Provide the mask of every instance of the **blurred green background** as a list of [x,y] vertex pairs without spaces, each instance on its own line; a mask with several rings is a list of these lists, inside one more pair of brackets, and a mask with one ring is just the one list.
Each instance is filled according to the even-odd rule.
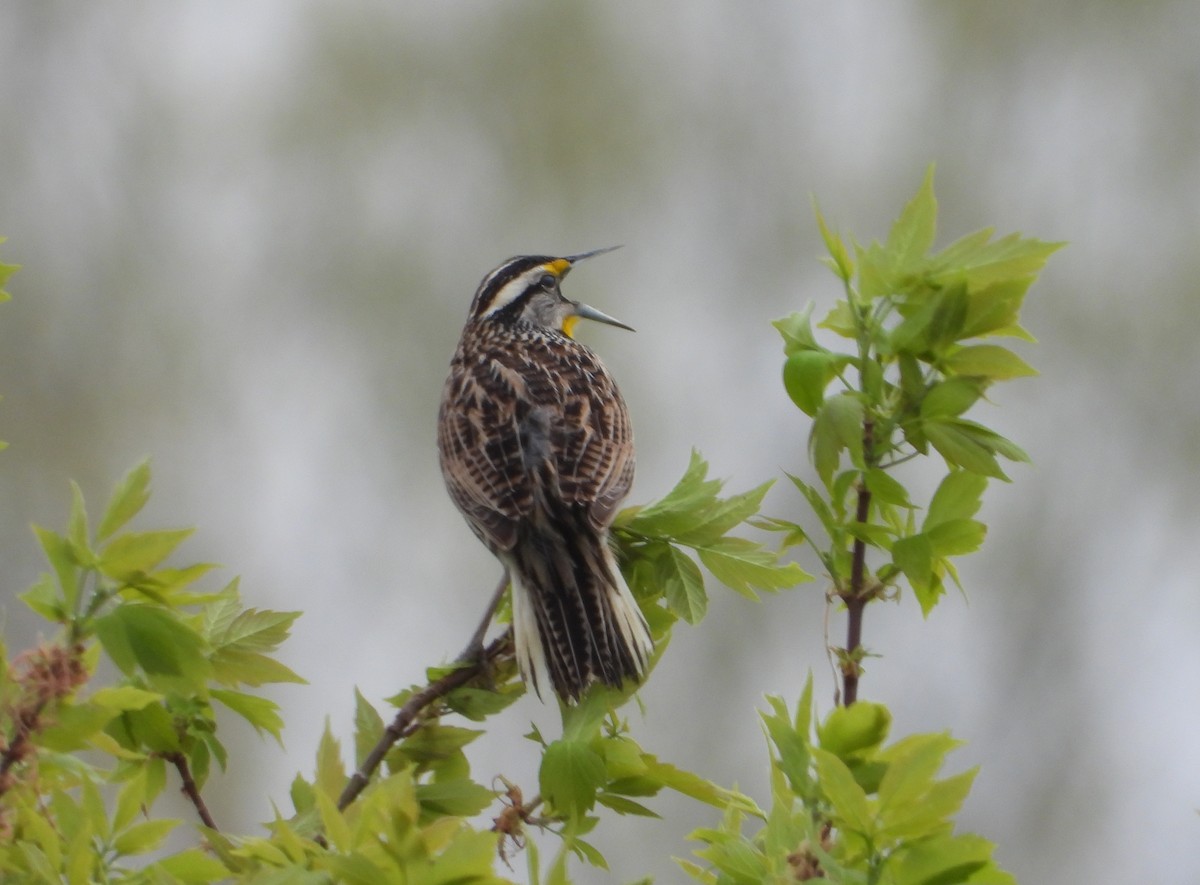
[[[943,243],[984,225],[1070,242],[1031,292],[1024,320],[1042,344],[1021,351],[1044,375],[1000,388],[985,418],[1035,458],[988,494],[986,550],[962,564],[970,602],[951,597],[924,624],[912,599],[868,613],[865,697],[892,705],[899,733],[948,729],[969,742],[956,764],[984,766],[961,823],[998,842],[997,859],[1026,883],[1197,881],[1200,787],[1198,463],[1200,148],[1200,6],[1193,2],[754,3],[215,2],[75,4],[30,0],[0,5],[0,261],[24,264],[0,313],[0,499],[3,624],[14,649],[38,639],[16,596],[43,567],[28,523],[62,525],[75,477],[98,508],[115,479],[142,456],[153,455],[156,492],[143,526],[198,525],[186,552],[242,575],[246,604],[306,611],[282,657],[312,683],[273,692],[285,705],[287,751],[242,733],[228,774],[208,789],[219,822],[243,832],[271,815],[297,769],[309,770],[324,717],[349,738],[355,684],[376,703],[461,648],[498,574],[443,493],[433,441],[439,389],[477,280],[509,254],[626,246],[572,274],[568,292],[638,327],[636,336],[599,326],[582,332],[621,381],[638,429],[639,474],[631,502],[653,499],[672,485],[696,445],[737,491],[803,466],[807,421],[783,395],[779,338],[768,322],[815,299],[821,315],[840,293],[823,266],[809,198],[839,227],[876,238],[936,161]],[[672,649],[644,692],[648,714],[634,726],[646,749],[765,799],[765,746],[754,712],[764,691],[795,698],[810,667],[827,710],[833,686],[823,655],[821,583],[755,605],[720,591],[700,629],[678,628]],[[710,809],[669,796],[656,804],[667,819],[606,821],[597,838],[615,873],[580,872],[579,882],[679,878],[667,856],[689,854],[686,832],[714,821]],[[532,718],[552,733],[557,714],[526,698],[473,756],[480,781],[500,773],[533,789],[536,753],[520,739]],[[780,485],[767,500],[768,513],[802,516],[800,496]]]

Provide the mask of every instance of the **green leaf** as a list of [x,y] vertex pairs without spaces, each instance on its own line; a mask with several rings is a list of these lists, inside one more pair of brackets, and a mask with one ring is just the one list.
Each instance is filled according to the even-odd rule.
[[49,574],[43,573],[35,583],[27,590],[18,596],[34,612],[52,623],[65,623],[68,619],[67,611],[60,590],[56,588]]
[[923,421],[922,426],[925,436],[951,467],[958,467],[976,474],[993,477],[1007,481],[1007,477],[1000,468],[992,450],[964,427],[963,419],[939,418]]
[[63,704],[56,713],[53,723],[41,732],[38,742],[42,748],[62,753],[74,753],[86,748],[100,730],[106,727],[119,712],[90,702],[86,702],[79,704]]
[[887,762],[887,771],[881,781],[878,792],[881,813],[916,802],[933,786],[935,777],[942,766],[948,753],[962,744],[945,733],[910,735],[880,754],[881,760]]
[[927,170],[918,192],[904,208],[890,230],[885,248],[892,258],[893,267],[902,269],[917,262],[924,257],[933,244],[936,232],[937,204],[933,188],[934,170],[932,164]]
[[968,300],[968,311],[961,338],[966,339],[984,336],[1007,336],[1033,340],[1017,325],[1022,302],[1032,282],[1031,278],[994,283],[981,289],[971,291]]
[[843,393],[825,400],[818,411],[812,426],[809,442],[810,455],[819,474],[828,488],[839,465],[841,451],[848,451],[854,466],[862,468],[864,408],[862,404],[854,395]]
[[765,817],[765,813],[746,795],[723,788],[696,774],[659,760],[650,754],[644,754],[647,765],[646,777],[662,786],[701,802],[722,810],[731,808],[760,817]]
[[215,599],[204,607],[202,633],[215,647],[221,644],[220,640],[214,641],[216,637],[222,637],[228,630],[229,626],[243,610],[238,591],[239,580],[235,578],[217,594]]
[[953,885],[972,881],[970,876],[989,864],[994,846],[983,838],[970,834],[952,835],[947,833],[904,845],[888,861],[887,866],[892,880],[901,885]]
[[141,709],[151,703],[161,701],[164,697],[160,693],[148,691],[131,686],[103,687],[87,699],[90,704],[116,712]]
[[[777,755],[779,768],[786,777],[794,794],[806,799],[811,798],[812,786],[812,776],[809,769],[811,761],[808,734],[809,720],[793,721],[783,700],[769,695],[767,700],[772,709],[771,713],[760,712],[760,716]],[[805,694],[811,699],[811,672],[806,685]]]
[[[357,766],[361,766],[369,754],[378,743],[385,729],[384,721],[378,712],[362,694],[359,689],[355,686],[355,758]],[[424,730],[418,730],[417,735],[421,735]]]
[[107,840],[109,833],[109,822],[103,798],[95,782],[88,777],[81,783],[81,809],[86,817],[90,829],[103,839]]
[[[95,836],[90,821],[86,821],[63,829],[67,840],[67,851],[64,865],[67,882],[71,885],[83,885],[96,881],[97,856],[93,844]],[[56,875],[53,881],[61,881]]]
[[970,289],[977,290],[992,284],[1020,280],[1033,281],[1051,255],[1066,244],[1061,242],[1045,242],[1012,233],[989,243],[991,230],[983,230],[967,236],[952,244],[933,257],[942,277],[963,277]]
[[78,591],[78,562],[67,539],[54,532],[35,525],[33,529],[45,556],[54,571],[63,595],[64,600],[69,596],[73,599]]
[[251,724],[260,734],[264,731],[271,735],[282,745],[281,731],[284,723],[279,713],[279,705],[268,699],[230,690],[212,689],[211,694],[214,699],[220,702]]
[[688,623],[694,625],[703,619],[707,609],[707,595],[700,569],[691,558],[674,546],[664,545],[668,549],[656,560],[659,579],[669,609]]
[[836,303],[818,326],[829,330],[845,338],[854,339],[858,336],[860,322],[847,301],[841,300]]
[[786,520],[773,517],[759,517],[748,521],[749,525],[768,531],[784,533],[779,545],[781,550],[804,543],[808,538],[808,533],[803,527],[796,523]]
[[912,508],[905,486],[883,470],[878,468],[871,468],[863,473],[863,480],[867,488],[879,503]]
[[865,792],[844,762],[835,754],[819,748],[813,748],[812,752],[817,767],[819,787],[833,807],[835,824],[860,835],[868,836],[874,831],[874,824]]
[[598,748],[605,760],[607,776],[612,780],[643,776],[648,768],[641,747],[631,738],[619,736],[601,738]]
[[353,838],[350,827],[343,813],[338,809],[333,796],[322,791],[318,791],[314,794],[316,807],[320,817],[323,832],[334,849],[340,852],[349,851],[353,843]]
[[597,795],[597,802],[615,811],[619,814],[641,816],[661,819],[661,815],[641,804],[626,797],[607,792],[603,792]]
[[155,685],[166,690],[202,690],[213,670],[205,656],[207,649],[202,637],[170,612],[153,605],[127,604],[118,607],[95,622],[96,634],[112,660],[125,674],[132,674],[139,666]]
[[142,854],[155,850],[181,821],[173,819],[161,819],[142,822],[132,826],[117,836],[113,843],[113,850],[120,855],[133,855]]
[[148,572],[165,559],[192,533],[191,529],[181,530],[138,532],[129,532],[113,538],[102,551],[99,566],[101,573],[117,580],[133,580]]
[[983,344],[962,347],[945,358],[944,365],[947,370],[959,375],[978,376],[994,380],[1005,380],[1018,377],[1034,376],[1039,373],[1013,352],[1003,347],[996,345]]
[[83,563],[89,563],[93,558],[90,548],[90,542],[87,513],[84,498],[81,490],[77,483],[71,480],[72,502],[68,522],[67,539],[76,561]]
[[815,305],[810,301],[802,311],[792,313],[788,316],[776,320],[771,323],[780,333],[784,340],[785,356],[800,351],[821,349],[814,337],[811,326],[811,318]]
[[939,353],[958,340],[962,333],[969,311],[969,300],[965,286],[956,285],[939,292],[932,302],[934,309],[928,329],[928,341],[930,349],[935,353]]
[[770,480],[753,489],[724,499],[715,498],[707,505],[696,509],[694,524],[674,534],[674,540],[685,545],[694,546],[710,543],[722,537],[734,528],[759,512],[763,499],[775,481]]
[[903,805],[892,801],[883,814],[884,822],[880,831],[881,838],[899,841],[913,840],[935,834],[945,830],[953,815],[959,812],[969,792],[979,768],[975,768],[935,782],[916,800]]
[[969,315],[970,303],[966,290],[961,284],[937,292],[917,302],[919,307],[909,312],[904,320],[892,330],[889,336],[889,349],[894,353],[924,356],[942,351],[961,336]]
[[517,679],[511,679],[493,689],[485,689],[466,686],[455,690],[448,695],[445,700],[447,708],[472,721],[481,721],[505,709],[525,694],[525,684]]
[[794,352],[783,365],[783,383],[789,396],[798,408],[811,417],[815,417],[824,400],[826,387],[836,374],[837,358],[833,354],[815,350]]
[[559,812],[575,817],[584,815],[593,807],[598,790],[606,783],[606,770],[603,758],[586,742],[574,740],[559,740],[551,743],[544,752],[539,774],[539,784],[542,795]]
[[191,848],[166,858],[152,866],[150,870],[159,871],[186,885],[203,885],[228,878],[232,872],[223,864],[199,848]]
[[713,501],[723,485],[719,480],[707,480],[708,463],[693,449],[687,470],[676,486],[661,499],[634,512],[626,520],[617,520],[630,530],[656,537],[670,537],[693,526],[695,521],[695,512]]
[[986,488],[988,478],[963,470],[952,470],[943,478],[932,498],[923,525],[923,530],[927,531],[940,523],[961,519],[969,519],[977,513],[982,503],[982,495]]
[[286,612],[262,611],[252,608],[240,612],[221,629],[214,629],[209,638],[214,647],[231,647],[241,650],[264,652],[274,650],[288,637],[292,623],[300,616],[301,612]]
[[[399,746],[404,758],[418,763],[419,770],[456,758],[463,758],[462,749],[482,735],[484,731],[441,724],[435,720],[403,740]],[[367,734],[375,734],[375,738],[369,745],[363,740],[363,759],[383,734],[383,722],[380,718],[377,723],[371,721]],[[378,732],[373,731],[377,726]]]
[[839,527],[839,521],[836,519],[821,493],[815,488],[796,476],[785,471],[785,474],[801,492],[811,508],[820,521],[827,534],[833,537]]
[[697,856],[701,857],[722,873],[723,878],[715,881],[730,882],[734,885],[757,885],[769,881],[769,870],[766,857],[754,846],[736,835],[710,830],[697,830],[689,838],[709,841],[709,846],[696,852]]
[[136,751],[161,754],[178,752],[181,748],[179,735],[172,717],[161,704],[151,704],[141,709],[125,711],[111,721],[106,728],[106,732],[120,742],[122,746]]
[[933,579],[933,565],[934,553],[933,546],[928,537],[922,534],[917,534],[912,536],[897,539],[892,546],[892,557],[895,564],[903,573],[913,587],[918,592],[929,588]]
[[335,797],[339,795],[346,781],[346,773],[341,756],[340,743],[333,737],[327,717],[322,736],[318,746],[315,785],[319,790],[323,790],[328,797]]
[[920,409],[922,417],[927,419],[945,417],[955,417],[966,411],[977,402],[984,392],[986,382],[974,377],[956,376],[941,381],[933,385],[922,400]]
[[285,683],[308,684],[305,680],[285,665],[276,660],[255,652],[248,652],[226,647],[213,653],[210,659],[214,678],[223,684],[230,685],[242,684],[256,687],[271,683]]
[[613,701],[621,696],[621,691],[604,686],[596,686],[582,697],[577,704],[560,706],[562,721],[562,736],[565,741],[585,743],[592,747],[592,741],[599,736],[602,723],[606,720],[615,706]]
[[992,451],[1012,461],[1029,462],[1030,458],[1026,452],[1014,443],[994,431],[975,422],[963,419],[958,419],[953,423],[964,432]]
[[423,810],[438,816],[468,817],[480,813],[492,803],[496,794],[492,791],[472,781],[468,778],[463,777],[449,780],[417,785],[416,793]]
[[973,552],[981,547],[988,527],[979,521],[968,519],[955,519],[942,522],[922,533],[929,539],[935,556],[941,557],[961,555]]
[[[347,854],[332,855],[325,858],[324,862],[330,872],[334,874],[334,881],[342,885],[372,885],[390,881],[386,871],[360,852],[351,852]],[[280,883],[280,885],[290,885],[290,879],[288,883]]]
[[752,588],[770,591],[785,589],[812,578],[795,563],[779,564],[777,555],[754,542],[737,537],[725,537],[705,547],[696,548],[702,563],[719,581],[747,598],[758,599]]
[[127,780],[121,787],[118,793],[117,801],[112,820],[112,828],[117,831],[124,830],[142,811],[143,807],[148,808],[150,803],[147,794],[147,765],[139,764],[134,775]]
[[813,207],[817,223],[826,247],[829,252],[829,260],[827,264],[842,281],[848,284],[854,274],[854,264],[842,239],[838,233],[829,228],[814,199]]

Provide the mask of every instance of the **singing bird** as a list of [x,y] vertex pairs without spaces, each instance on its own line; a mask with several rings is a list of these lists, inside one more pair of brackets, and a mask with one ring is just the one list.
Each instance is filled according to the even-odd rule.
[[577,261],[612,250],[604,249],[566,257],[520,256],[509,259],[484,277],[476,292],[443,390],[437,441],[447,490],[473,531],[504,566],[511,585],[515,651],[522,677],[540,694],[547,682],[561,699],[572,704],[593,681],[615,686],[642,678],[653,645],[648,626],[618,568],[610,545],[609,528],[632,483],[635,461],[632,429],[625,403],[613,379],[594,352],[572,337],[579,319],[587,319],[631,330],[630,326],[561,294],[561,282]]

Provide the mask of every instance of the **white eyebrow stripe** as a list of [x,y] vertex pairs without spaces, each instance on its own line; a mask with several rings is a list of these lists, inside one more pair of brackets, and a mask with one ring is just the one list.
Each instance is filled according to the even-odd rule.
[[506,283],[496,292],[482,316],[489,317],[509,306],[539,282],[542,275],[548,271],[546,265],[539,265],[528,270]]

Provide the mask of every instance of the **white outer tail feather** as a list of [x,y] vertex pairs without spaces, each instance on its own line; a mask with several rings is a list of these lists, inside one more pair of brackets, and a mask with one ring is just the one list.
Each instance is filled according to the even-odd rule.
[[[509,562],[508,572],[511,583],[511,605],[516,659],[522,677],[540,698],[542,685],[554,687],[539,629],[532,594],[522,583],[520,574]],[[619,568],[611,549],[605,542],[602,546],[606,569],[612,580],[604,582],[609,604],[609,610],[615,621],[620,638],[637,664],[638,677],[643,676],[653,649],[653,644],[648,625]],[[599,681],[594,671],[589,681]]]
[[636,661],[639,677],[643,676],[653,647],[648,625],[620,570],[609,544],[603,544],[605,563],[609,574],[614,580],[610,592],[611,609],[616,617],[621,635],[627,648],[631,650]]

